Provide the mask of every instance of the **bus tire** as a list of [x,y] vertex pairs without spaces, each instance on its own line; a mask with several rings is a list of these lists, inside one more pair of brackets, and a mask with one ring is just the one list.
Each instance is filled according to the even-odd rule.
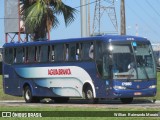
[[132,103],[133,99],[134,98],[120,98],[121,102],[124,104],[128,104]]
[[33,97],[32,94],[31,88],[28,86],[27,85],[24,89],[24,98],[27,104],[28,103],[35,103],[40,102],[40,99],[36,97]]
[[93,104],[98,103],[98,99],[96,98],[94,98],[93,91],[91,87],[92,86],[87,86],[84,92],[85,96],[85,100],[86,99],[88,103]]

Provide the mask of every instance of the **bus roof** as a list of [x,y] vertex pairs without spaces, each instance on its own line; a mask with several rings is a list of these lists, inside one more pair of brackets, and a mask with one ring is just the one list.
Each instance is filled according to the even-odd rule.
[[101,41],[109,41],[107,42],[112,41],[130,41],[128,40],[132,41],[136,40],[137,41],[149,41],[146,38],[134,36],[122,35],[104,35],[102,36],[94,36],[90,37],[76,38],[61,39],[57,40],[47,40],[47,39],[42,41],[30,42],[18,42],[14,43],[16,42],[6,43],[2,46],[4,47],[8,47],[23,46],[38,45],[47,44],[56,43],[54,44],[59,43],[67,43],[81,41],[81,42],[86,41],[96,40]]

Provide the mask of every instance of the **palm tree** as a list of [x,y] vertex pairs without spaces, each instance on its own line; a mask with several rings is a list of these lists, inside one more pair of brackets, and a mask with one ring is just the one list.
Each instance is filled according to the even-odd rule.
[[52,28],[56,28],[59,24],[59,22],[57,18],[57,16],[62,14],[64,16],[64,20],[66,25],[67,26],[74,21],[75,17],[74,16],[77,10],[63,3],[62,0],[20,0],[21,10],[21,15],[24,17],[22,18],[25,22],[26,32],[29,33],[33,33],[35,34],[34,38],[34,42],[35,41],[41,38],[43,38],[42,39],[46,37],[46,33],[50,31]]

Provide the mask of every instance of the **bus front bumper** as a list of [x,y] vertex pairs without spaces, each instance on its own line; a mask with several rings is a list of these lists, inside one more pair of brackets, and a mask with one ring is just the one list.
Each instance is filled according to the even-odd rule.
[[156,95],[156,91],[157,91],[155,87],[154,89],[150,89],[136,90],[130,90],[126,89],[128,90],[123,90],[113,89],[111,94],[110,94],[112,98],[123,98],[138,97],[151,97]]

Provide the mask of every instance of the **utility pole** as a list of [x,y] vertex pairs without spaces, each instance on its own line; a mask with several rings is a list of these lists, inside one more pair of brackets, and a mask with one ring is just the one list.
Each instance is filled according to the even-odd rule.
[[87,35],[87,13],[86,4],[86,0],[81,0],[81,4],[80,2],[81,6],[81,37],[86,37]]
[[88,36],[90,36],[90,0],[88,0]]
[[121,0],[121,33],[119,34],[123,35],[126,35],[126,26],[125,13],[125,1],[123,0]]

